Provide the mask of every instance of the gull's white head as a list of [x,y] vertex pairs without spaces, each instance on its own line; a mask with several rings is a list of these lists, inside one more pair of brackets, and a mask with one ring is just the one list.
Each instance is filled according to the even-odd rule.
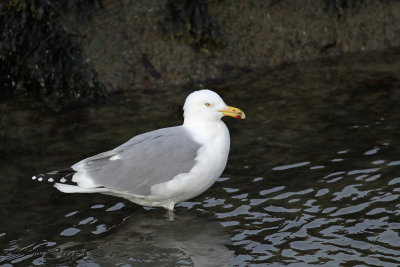
[[207,89],[203,89],[192,93],[187,97],[183,108],[184,112],[184,117],[185,121],[190,120],[195,120],[208,121],[215,122],[220,120],[224,116],[229,116],[234,117],[238,119],[244,119],[245,117],[244,112],[237,108],[227,106],[220,96],[216,93],[212,91]]

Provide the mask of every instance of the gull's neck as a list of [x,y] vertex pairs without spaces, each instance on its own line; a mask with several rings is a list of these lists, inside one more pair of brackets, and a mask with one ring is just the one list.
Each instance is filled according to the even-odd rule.
[[225,125],[221,119],[206,120],[202,119],[194,118],[188,118],[190,119],[185,119],[183,125],[186,128],[211,128],[216,127],[221,124],[223,124]]
[[183,127],[189,131],[195,138],[199,142],[204,143],[208,140],[213,139],[222,135],[229,135],[227,128],[223,121],[219,119],[218,120],[184,119]]

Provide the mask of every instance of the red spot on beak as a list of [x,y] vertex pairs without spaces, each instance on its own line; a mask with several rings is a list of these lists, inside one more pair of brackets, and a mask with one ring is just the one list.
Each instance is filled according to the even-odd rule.
[[238,115],[234,117],[237,119],[241,119],[241,116]]

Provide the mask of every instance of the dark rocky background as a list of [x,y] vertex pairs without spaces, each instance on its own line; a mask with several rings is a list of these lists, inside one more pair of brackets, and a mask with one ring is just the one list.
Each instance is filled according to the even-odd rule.
[[112,92],[136,90],[141,92],[151,90],[173,90],[177,87],[188,86],[195,88],[206,86],[210,81],[226,79],[254,70],[327,57],[338,57],[353,53],[400,48],[400,1],[368,0],[260,0],[256,1],[212,0],[151,0],[65,0],[61,1],[29,0],[10,0],[0,3],[0,81],[1,87],[0,100],[4,105],[12,100],[33,99],[34,105],[48,106],[57,110],[70,103],[91,101]]

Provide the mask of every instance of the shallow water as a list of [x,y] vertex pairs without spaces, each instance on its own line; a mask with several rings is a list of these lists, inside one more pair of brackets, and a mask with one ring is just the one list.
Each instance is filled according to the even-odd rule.
[[189,90],[181,89],[179,93],[159,91],[114,97],[107,102],[81,109],[74,109],[62,114],[44,114],[21,108],[2,106],[0,121],[0,168],[0,195],[0,263],[4,266],[20,265],[107,266],[113,265],[134,266],[255,266],[264,264],[297,266],[312,265],[335,266],[339,265],[398,266],[400,262],[400,151],[399,144],[400,58],[394,51],[379,54],[359,55],[316,62],[310,62],[249,74],[213,85],[229,105],[240,107],[246,112],[247,120],[224,119],[231,131],[231,152],[226,170],[215,185],[199,197],[178,205],[174,221],[169,221],[163,209],[146,209],[119,198],[97,194],[62,194],[48,184],[33,181],[29,178],[34,174],[66,167],[83,158],[114,147],[139,133],[180,123],[182,103]]

